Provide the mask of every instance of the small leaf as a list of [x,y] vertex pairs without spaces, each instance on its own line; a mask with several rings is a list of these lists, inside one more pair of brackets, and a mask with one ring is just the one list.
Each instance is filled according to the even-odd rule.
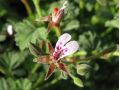
[[73,79],[74,84],[75,84],[80,87],[84,87],[82,80],[76,77],[71,78]]
[[46,33],[46,29],[45,28],[41,26],[42,27],[36,28],[30,21],[26,20],[22,21],[24,22],[20,22],[16,24],[15,24],[14,28],[15,26],[15,30],[16,32],[15,37],[16,45],[20,47],[21,50],[23,50],[28,47],[28,45],[30,42],[35,44],[36,42],[36,40],[41,39],[41,40],[45,40],[47,37]]
[[68,75],[64,72],[61,71],[61,78],[66,80],[68,77]]
[[86,64],[79,64],[81,65],[77,65],[77,73],[82,76],[83,76],[89,72],[90,66]]

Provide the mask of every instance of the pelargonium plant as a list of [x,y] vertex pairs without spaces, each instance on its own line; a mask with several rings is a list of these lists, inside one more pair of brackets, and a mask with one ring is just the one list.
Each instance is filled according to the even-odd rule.
[[49,55],[47,55],[41,56],[35,59],[34,58],[34,62],[45,64],[43,63],[48,64],[49,64],[49,68],[45,78],[45,80],[49,78],[53,73],[56,67],[63,71],[64,72],[68,74],[66,67],[66,65],[62,63],[62,60],[64,57],[69,55],[72,54],[78,50],[79,46],[80,45],[76,42],[78,41],[71,41],[71,35],[67,33],[66,33],[62,35],[61,35],[58,40],[56,44],[55,49],[54,49],[50,43],[48,43],[49,49],[49,53],[50,51]]
[[[63,58],[76,52],[79,48],[79,43],[78,45],[77,41],[73,40],[71,40],[71,35],[67,33],[65,33],[61,35],[58,40],[56,44],[55,49],[53,48],[51,43],[49,41],[48,44],[46,40],[46,42],[48,45],[49,50],[49,54],[46,54],[42,52],[39,53],[39,51],[32,43],[29,48],[32,54],[36,56],[35,54],[39,55],[32,61],[43,64],[48,64],[49,66],[45,79],[46,80],[53,74],[56,68],[59,68],[60,70],[61,71],[68,75],[69,75],[69,73],[67,69],[67,67],[63,62]],[[60,22],[62,18],[64,13],[64,9],[68,6],[65,5],[67,5],[67,1],[65,1],[63,5],[60,9],[56,7],[51,15],[44,17],[41,18],[42,21],[48,21],[49,23],[48,28],[48,32],[45,34],[48,34],[51,30],[54,26],[55,27],[59,28]],[[44,54],[41,54],[42,53]]]
[[[77,41],[71,40],[71,35],[67,33],[65,33],[61,35],[57,35],[57,33],[55,34],[59,37],[57,42],[55,46],[55,48],[53,48],[51,42],[50,42],[48,37],[46,41],[42,41],[48,46],[47,48],[49,49],[49,53],[47,53],[43,51],[37,47],[33,44],[30,44],[29,47],[31,53],[37,57],[32,61],[42,64],[46,64],[49,65],[45,78],[46,81],[55,71],[55,69],[60,70],[60,72],[62,72],[66,75],[70,76],[73,80],[73,82],[77,85],[81,87],[83,87],[83,84],[80,78],[76,76],[76,73],[73,74],[71,71],[72,71],[72,69],[76,69],[78,74],[82,76],[86,74],[90,68],[90,66],[86,64],[82,64],[76,61],[80,61],[80,58],[73,57],[69,58],[69,61],[66,57],[74,53],[79,49],[79,45]],[[48,26],[48,30],[46,34],[47,35],[51,33],[49,33],[54,27],[58,30],[60,30],[60,22],[63,17],[65,8],[67,7],[67,1],[65,1],[63,5],[60,9],[56,7],[55,7],[52,13],[52,14],[49,15],[45,17],[40,18],[41,21],[45,21],[49,22]],[[97,54],[98,55],[87,57],[89,58],[82,58],[82,60],[87,60],[94,59],[99,56],[102,56],[106,54],[106,51],[107,51],[108,54],[108,49],[102,52]],[[71,70],[67,68],[71,65],[68,65],[70,63],[72,63],[73,67],[71,69]],[[67,64],[63,62],[70,62]],[[110,50],[109,52],[111,52]]]

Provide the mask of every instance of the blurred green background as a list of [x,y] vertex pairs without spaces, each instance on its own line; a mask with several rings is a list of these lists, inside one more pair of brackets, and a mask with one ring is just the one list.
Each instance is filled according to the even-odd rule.
[[[46,65],[38,64],[33,62],[34,56],[30,52],[28,48],[28,43],[31,42],[36,44],[36,42],[48,39],[50,40],[54,47],[56,42],[58,38],[56,36],[55,32],[53,31],[49,34],[49,38],[47,38],[46,33],[48,23],[35,22],[35,20],[43,16],[46,16],[52,13],[53,8],[57,7],[61,7],[63,2],[62,0],[0,0],[0,90],[119,90],[118,82],[119,76],[118,70],[119,64],[119,53],[118,49],[108,52],[107,55],[101,56],[98,55],[98,58],[96,55],[105,50],[112,47],[118,45],[119,41],[119,36],[118,32],[119,26],[118,27],[119,21],[118,23],[119,16],[118,18],[119,6],[119,0],[68,0],[68,7],[66,8],[64,17],[61,22],[60,26],[62,34],[66,32],[72,35],[73,39],[78,41],[80,46],[79,51],[71,57],[77,57],[78,62],[77,64],[79,67],[72,63],[67,64],[69,69],[73,74],[75,78],[68,77],[67,79],[63,76],[59,79],[60,72],[56,70],[55,74],[51,78],[46,81],[44,79],[46,72],[48,66]],[[13,26],[14,33],[11,35],[7,32],[7,28],[10,24]],[[85,57],[89,57],[90,56],[95,56],[97,57],[88,60],[80,60]],[[85,68],[90,66],[89,70]]]

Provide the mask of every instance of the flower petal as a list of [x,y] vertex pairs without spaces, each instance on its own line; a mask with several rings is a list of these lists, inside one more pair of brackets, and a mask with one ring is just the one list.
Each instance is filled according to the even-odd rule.
[[79,46],[78,42],[76,41],[71,41],[67,43],[63,48],[63,50],[61,54],[63,54],[59,57],[62,58],[68,55],[72,54],[78,50]]
[[56,67],[57,66],[53,63],[51,64],[50,65],[48,71],[46,75],[45,80],[47,80],[53,73]]
[[7,27],[7,31],[10,36],[13,35],[13,26],[12,25],[8,25]]
[[67,33],[66,33],[62,35],[61,35],[58,40],[55,47],[55,51],[57,51],[57,50],[62,48],[71,38],[71,35]]

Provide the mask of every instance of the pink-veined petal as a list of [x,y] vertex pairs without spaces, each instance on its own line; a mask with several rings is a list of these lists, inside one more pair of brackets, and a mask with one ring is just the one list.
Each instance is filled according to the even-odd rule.
[[66,56],[74,53],[78,50],[79,46],[78,42],[76,41],[71,41],[67,43],[63,48],[63,50],[61,54],[60,58],[62,58]]
[[69,41],[70,41],[71,37],[71,35],[67,33],[66,33],[62,35],[61,35],[58,40],[55,47],[55,51],[59,50],[60,49]]

